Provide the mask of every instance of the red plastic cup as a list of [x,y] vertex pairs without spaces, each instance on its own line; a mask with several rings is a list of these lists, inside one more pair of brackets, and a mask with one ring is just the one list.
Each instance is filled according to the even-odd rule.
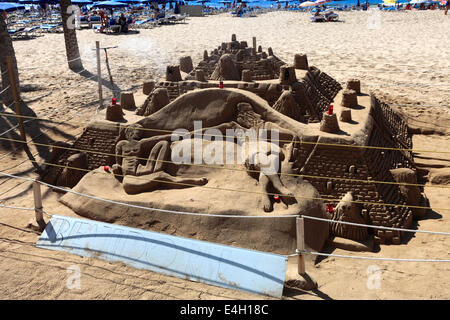
[[221,80],[219,83],[219,88],[223,89],[224,87],[223,83]]
[[332,213],[334,212],[334,208],[333,205],[329,204],[327,206],[327,212]]
[[333,113],[333,105],[330,105],[328,108],[328,115],[332,115]]

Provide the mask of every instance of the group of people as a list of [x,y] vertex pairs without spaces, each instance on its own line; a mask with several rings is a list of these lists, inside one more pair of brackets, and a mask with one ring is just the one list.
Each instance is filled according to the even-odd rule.
[[[430,3],[428,4],[424,3],[420,3],[418,7],[416,8],[419,10],[435,10],[440,8],[440,6],[436,3]],[[450,0],[448,0],[444,3],[442,2],[440,3],[444,5],[441,8],[445,9],[444,10],[444,14],[447,15],[447,13],[450,8]],[[404,10],[412,10],[416,7],[415,6],[414,4],[409,3],[404,6]],[[402,8],[403,4],[399,3],[396,3],[396,8]]]
[[104,32],[106,28],[112,28],[117,30],[114,30],[120,33],[127,33],[129,29],[129,24],[133,23],[132,22],[132,18],[127,19],[123,13],[122,13],[117,22],[114,18],[110,18],[105,12],[105,11],[102,10],[98,13],[100,14],[101,24],[99,32],[102,33]]

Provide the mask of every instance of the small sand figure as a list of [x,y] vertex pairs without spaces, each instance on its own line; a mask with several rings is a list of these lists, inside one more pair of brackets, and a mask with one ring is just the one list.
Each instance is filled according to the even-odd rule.
[[[279,134],[278,141],[271,142],[272,137],[268,138],[265,146],[260,142],[258,142],[258,148],[252,152],[250,151],[245,163],[250,175],[259,181],[262,194],[262,204],[264,212],[269,212],[273,211],[273,202],[271,198],[274,193],[279,195],[281,199],[286,206],[296,202],[294,195],[288,188],[284,186],[279,176],[281,167],[281,163],[285,160],[285,156],[281,149],[288,141],[292,141],[287,148],[288,162],[293,158],[295,135],[288,130],[281,128],[273,123],[266,122],[261,129],[268,130],[278,130]],[[254,129],[258,130],[258,125]]]
[[[331,219],[336,221],[351,222],[351,223],[366,224],[366,222],[360,213],[361,209],[358,204],[354,203],[353,194],[350,190],[341,200],[336,207],[332,215]],[[331,223],[331,233],[336,236],[342,237],[358,241],[361,241],[367,239],[368,233],[367,227],[362,227],[356,226],[337,223]]]
[[[171,135],[156,136],[149,138],[141,139],[143,127],[137,123],[125,129],[125,136],[126,140],[119,141],[116,146],[116,164],[112,165],[112,170],[115,175],[123,176],[123,186],[126,192],[130,194],[134,194],[153,190],[159,187],[160,183],[163,183],[164,187],[171,188],[182,188],[190,185],[195,186],[200,186],[207,183],[207,178],[189,178],[175,177],[165,172],[164,169],[166,162],[169,158],[170,153],[169,142]],[[144,158],[148,153],[148,159],[145,165],[142,165],[139,158]]]

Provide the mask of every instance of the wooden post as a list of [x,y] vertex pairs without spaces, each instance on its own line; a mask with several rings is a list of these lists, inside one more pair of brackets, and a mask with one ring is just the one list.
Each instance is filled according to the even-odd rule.
[[306,273],[305,268],[305,258],[303,254],[304,248],[305,250],[304,233],[304,219],[300,217],[296,217],[296,229],[297,241],[298,263],[298,273],[299,275],[303,275]]
[[252,41],[253,39],[253,48],[256,50],[257,49],[256,44],[256,37],[253,37]]
[[101,70],[100,51],[100,42],[98,41],[96,41],[96,47],[97,65],[97,69],[98,85],[99,103],[100,108],[104,107],[103,106],[102,86]]
[[42,202],[40,185],[39,181],[35,180],[33,183],[34,202],[35,206],[35,213],[36,221],[41,230],[45,229],[45,222],[43,218],[43,213],[42,208],[43,210]]
[[11,56],[7,56],[6,58],[9,75],[10,84],[10,88],[11,88],[14,100],[15,105],[16,113],[18,120],[20,134],[23,141],[26,142],[26,137],[23,123],[23,119],[21,114],[19,96],[16,80],[13,68]]

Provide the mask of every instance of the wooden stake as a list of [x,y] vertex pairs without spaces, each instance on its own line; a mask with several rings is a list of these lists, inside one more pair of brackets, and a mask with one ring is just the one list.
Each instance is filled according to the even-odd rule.
[[297,216],[296,221],[296,225],[297,245],[297,249],[299,254],[298,257],[298,273],[299,275],[303,275],[306,273],[305,268],[305,258],[303,254],[301,253],[303,252],[305,248],[304,235],[304,219]]
[[42,202],[40,185],[39,181],[35,180],[33,183],[34,202],[35,206],[35,213],[36,221],[39,226],[42,230],[45,229],[45,222],[43,218],[43,213],[42,208],[43,210]]
[[256,49],[256,37],[253,37],[253,48]]
[[103,106],[102,86],[101,70],[100,51],[100,42],[98,41],[96,41],[96,47],[97,65],[97,69],[98,85],[99,103],[100,108],[104,107]]
[[18,120],[20,134],[23,141],[26,142],[26,136],[23,123],[20,106],[19,95],[15,76],[13,68],[12,60],[10,56],[7,56],[6,58],[9,75],[10,85],[13,95],[15,105],[16,113]]

